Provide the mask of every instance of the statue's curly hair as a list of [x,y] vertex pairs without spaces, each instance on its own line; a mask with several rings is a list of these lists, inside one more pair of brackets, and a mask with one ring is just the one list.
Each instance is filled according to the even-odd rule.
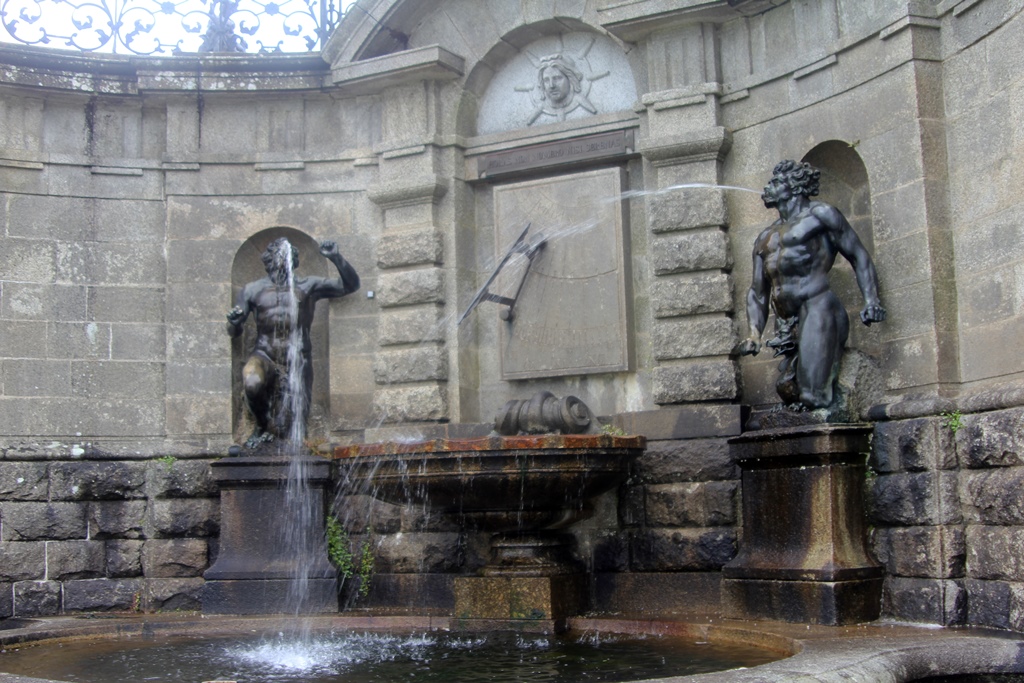
[[298,249],[287,240],[287,238],[281,237],[270,242],[264,251],[261,255],[261,259],[265,267],[269,270],[274,261],[275,256],[287,246],[290,250],[293,269],[298,267],[299,261],[299,254]]
[[794,194],[801,194],[807,197],[817,196],[820,188],[820,170],[805,162],[798,162],[791,160],[785,160],[778,163],[773,170],[773,177],[778,177],[783,179]]

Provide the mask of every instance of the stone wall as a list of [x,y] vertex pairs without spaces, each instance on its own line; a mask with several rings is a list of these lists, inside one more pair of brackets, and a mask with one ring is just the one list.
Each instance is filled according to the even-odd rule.
[[196,610],[209,556],[215,551],[218,532],[219,502],[207,459],[180,459],[170,456],[153,460],[121,460],[85,453],[73,459],[7,455],[0,468],[0,617],[42,616],[84,611],[116,611]]

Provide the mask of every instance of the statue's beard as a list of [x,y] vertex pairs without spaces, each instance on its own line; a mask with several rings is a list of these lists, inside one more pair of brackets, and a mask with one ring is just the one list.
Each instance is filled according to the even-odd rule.
[[777,207],[779,202],[777,197],[773,194],[770,194],[767,190],[760,196],[766,208],[772,209]]

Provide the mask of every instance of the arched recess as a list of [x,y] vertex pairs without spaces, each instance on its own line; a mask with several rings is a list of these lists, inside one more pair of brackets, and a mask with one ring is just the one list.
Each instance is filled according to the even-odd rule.
[[[231,280],[233,305],[242,289],[248,283],[267,276],[261,257],[267,245],[276,238],[285,237],[299,252],[298,276],[313,276],[330,277],[329,264],[319,253],[319,243],[303,231],[288,226],[276,226],[258,232],[245,241],[237,251],[232,265]],[[311,331],[312,355],[314,378],[307,433],[313,436],[325,436],[327,432],[329,405],[329,303],[327,299],[317,302]],[[255,324],[252,316],[246,321],[243,334],[232,340],[232,427],[235,441],[244,441],[252,431],[253,425],[242,400],[241,371],[250,354],[255,340]]]
[[[821,171],[819,200],[832,204],[843,213],[870,254],[874,258],[874,240],[871,210],[871,198],[869,178],[865,164],[853,146],[842,140],[830,140],[815,146],[802,159]],[[875,357],[879,356],[881,349],[877,325],[868,327],[859,323],[859,313],[863,306],[863,300],[852,268],[846,260],[840,257],[830,275],[831,286],[845,306],[851,318],[851,331],[849,345]]]

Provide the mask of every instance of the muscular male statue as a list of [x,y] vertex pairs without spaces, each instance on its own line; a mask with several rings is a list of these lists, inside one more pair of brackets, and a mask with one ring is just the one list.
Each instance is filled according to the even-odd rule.
[[746,298],[750,336],[737,348],[742,355],[757,354],[761,347],[760,339],[767,321],[770,305],[776,316],[776,337],[766,343],[782,359],[777,390],[785,403],[797,410],[826,408],[833,402],[833,387],[849,331],[849,318],[839,299],[830,289],[828,275],[838,253],[852,264],[865,304],[859,316],[865,325],[884,321],[886,313],[879,300],[877,275],[869,254],[842,213],[833,206],[810,198],[818,194],[820,172],[808,164],[787,160],[775,165],[772,178],[762,195],[765,207],[778,209],[779,219],[760,234],[754,242],[752,284]]
[[[298,250],[283,237],[270,242],[262,256],[267,276],[244,286],[237,299],[237,304],[227,315],[227,333],[235,338],[242,333],[244,322],[251,312],[255,317],[257,335],[254,346],[242,373],[244,400],[255,421],[255,430],[245,444],[249,448],[278,437],[287,437],[294,421],[299,419],[304,427],[307,417],[313,377],[311,358],[310,328],[313,320],[315,303],[320,299],[340,297],[358,290],[360,283],[358,274],[339,252],[334,241],[325,241],[320,244],[320,253],[334,264],[339,274],[339,278],[296,277],[293,272],[298,266]],[[297,415],[285,399],[289,367],[288,353],[293,333],[299,351],[303,396],[301,414]],[[293,286],[289,287],[289,273],[293,273]],[[291,291],[295,293],[295,306],[293,310]]]

